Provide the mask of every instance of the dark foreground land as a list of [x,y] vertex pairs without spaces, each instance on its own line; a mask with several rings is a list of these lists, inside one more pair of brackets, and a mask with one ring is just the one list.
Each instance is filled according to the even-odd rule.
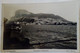
[[[27,38],[31,41],[29,43],[31,44],[27,47],[28,46],[24,47],[24,45],[20,45],[20,43],[16,44],[13,44],[8,47],[4,48],[7,49],[25,49],[23,48],[28,49],[77,49],[77,26],[75,25],[26,25],[28,26],[23,25],[22,28],[22,32],[21,32],[23,35],[25,40]],[[13,33],[10,35],[14,34],[16,33]]]

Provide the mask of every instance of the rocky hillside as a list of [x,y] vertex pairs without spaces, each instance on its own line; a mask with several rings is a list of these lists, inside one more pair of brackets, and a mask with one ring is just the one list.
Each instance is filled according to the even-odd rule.
[[10,19],[12,20],[22,22],[24,22],[38,25],[48,25],[61,24],[65,24],[72,23],[74,22],[71,22],[58,15],[50,14],[40,13],[36,14],[29,12],[25,10],[18,10],[17,12],[16,10],[15,16]]

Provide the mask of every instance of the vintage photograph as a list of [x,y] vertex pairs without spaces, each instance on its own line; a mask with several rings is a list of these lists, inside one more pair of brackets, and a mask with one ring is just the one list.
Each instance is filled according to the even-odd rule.
[[77,8],[75,3],[70,3],[62,2],[60,3],[39,3],[23,4],[2,4],[2,10],[3,26],[3,50],[21,49],[73,49],[77,50],[77,14],[76,10]]

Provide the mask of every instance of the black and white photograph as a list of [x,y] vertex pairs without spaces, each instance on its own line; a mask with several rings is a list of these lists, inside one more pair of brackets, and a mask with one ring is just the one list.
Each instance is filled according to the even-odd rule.
[[77,10],[76,12],[77,8],[77,5],[75,3],[67,2],[63,2],[59,3],[36,3],[20,4],[2,4],[2,9],[3,25],[3,50],[7,50],[20,49],[27,49],[25,50],[30,49],[72,49],[77,50]]

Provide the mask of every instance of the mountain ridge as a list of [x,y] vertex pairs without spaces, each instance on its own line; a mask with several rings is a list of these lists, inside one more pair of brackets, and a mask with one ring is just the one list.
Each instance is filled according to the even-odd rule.
[[44,24],[42,25],[47,24],[52,24],[57,23],[55,24],[66,23],[64,24],[70,23],[74,23],[70,21],[69,21],[58,15],[53,14],[41,13],[36,14],[29,12],[25,10],[19,10],[15,12],[15,16],[11,18],[13,19],[12,20],[20,21],[21,22],[29,22],[30,24],[30,20],[32,23],[31,19],[32,19],[35,21],[33,22],[41,25]]

